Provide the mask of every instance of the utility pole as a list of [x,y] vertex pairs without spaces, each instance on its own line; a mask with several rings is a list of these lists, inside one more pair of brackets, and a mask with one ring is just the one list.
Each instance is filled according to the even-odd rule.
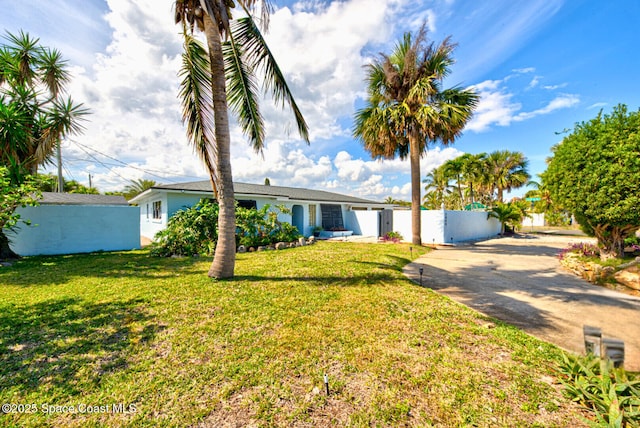
[[91,181],[92,177],[90,173],[88,174],[89,184],[89,189],[93,188],[92,187],[92,183]]
[[58,178],[58,193],[63,193],[64,189],[64,184],[62,174],[62,166],[61,145],[61,138],[57,143],[57,156]]

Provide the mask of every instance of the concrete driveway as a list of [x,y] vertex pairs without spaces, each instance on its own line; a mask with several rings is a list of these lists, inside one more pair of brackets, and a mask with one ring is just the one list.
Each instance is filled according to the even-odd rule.
[[518,237],[503,238],[447,247],[441,247],[423,256],[405,267],[405,274],[414,281],[419,282],[419,268],[423,267],[423,285],[451,298],[480,312],[516,326],[536,337],[577,353],[584,353],[583,325],[601,327],[603,336],[620,339],[625,342],[625,368],[632,371],[640,371],[640,298],[621,293],[591,284],[578,278],[561,267],[556,254],[571,243],[590,240],[584,237],[524,235]]

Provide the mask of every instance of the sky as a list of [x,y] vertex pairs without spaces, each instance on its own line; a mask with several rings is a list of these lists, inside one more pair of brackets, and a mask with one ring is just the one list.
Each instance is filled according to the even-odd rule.
[[[275,1],[266,39],[287,80],[310,129],[311,144],[304,143],[297,134],[292,115],[266,99],[260,104],[266,123],[266,140],[263,154],[255,154],[235,123],[231,123],[233,181],[262,184],[268,177],[272,185],[303,187],[331,191],[379,201],[389,198],[410,200],[409,160],[374,160],[352,136],[353,114],[365,104],[365,66],[382,53],[390,53],[405,32],[416,32],[426,21],[429,39],[438,43],[449,36],[456,45],[455,60],[444,86],[473,87],[481,96],[477,110],[460,138],[451,147],[432,146],[421,162],[421,177],[444,162],[465,153],[487,153],[497,150],[521,151],[527,158],[532,179],[545,170],[552,148],[579,122],[586,121],[622,102],[632,110],[640,108],[640,58],[638,54],[640,3],[636,0],[601,1],[597,0],[407,0]],[[122,190],[131,180],[148,179],[165,184],[208,179],[208,175],[186,139],[178,96],[182,39],[179,26],[173,23],[173,0],[36,0],[31,2],[0,0],[0,26],[4,34],[22,31],[39,38],[42,45],[58,49],[67,60],[73,78],[68,87],[71,97],[91,110],[83,134],[66,139],[62,145],[64,177],[97,187],[101,192]],[[510,196],[521,196],[527,189],[515,190]]]

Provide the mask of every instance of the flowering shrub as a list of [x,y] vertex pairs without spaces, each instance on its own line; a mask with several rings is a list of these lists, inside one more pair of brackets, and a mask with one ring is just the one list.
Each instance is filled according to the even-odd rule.
[[599,248],[595,244],[581,242],[573,244],[567,248],[563,249],[558,255],[559,259],[563,259],[568,253],[575,253],[585,257],[594,257],[599,256],[600,252]]
[[389,231],[391,232],[386,233],[384,237],[383,238],[384,241],[397,243],[403,240],[403,238],[401,234],[397,232]]

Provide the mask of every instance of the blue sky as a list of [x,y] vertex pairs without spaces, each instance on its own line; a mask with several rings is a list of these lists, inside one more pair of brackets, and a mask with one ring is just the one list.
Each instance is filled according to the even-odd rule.
[[[482,95],[478,111],[460,139],[450,148],[433,147],[422,161],[422,177],[439,164],[460,154],[504,150],[522,151],[528,159],[532,177],[543,171],[552,146],[561,140],[563,131],[595,116],[601,108],[607,113],[619,102],[634,110],[640,106],[638,35],[640,4],[637,0],[606,2],[591,0],[532,0],[520,3],[509,0],[348,0],[338,2],[308,0],[302,1],[276,1],[267,40],[287,77],[296,98],[310,126],[312,144],[303,144],[294,132],[291,117],[265,101],[262,107],[267,123],[267,141],[263,157],[252,153],[237,127],[232,126],[234,181],[262,183],[267,176],[272,184],[323,189],[378,200],[390,197],[409,200],[409,162],[373,160],[351,136],[352,115],[363,103],[365,74],[363,66],[380,52],[389,52],[404,32],[416,30],[426,19],[430,38],[438,42],[448,36],[459,45],[454,54],[456,61],[445,85],[473,86]],[[69,61],[74,78],[69,90],[75,100],[84,103],[93,111],[84,134],[63,142],[65,176],[88,184],[88,175],[101,191],[122,189],[131,179],[146,178],[165,183],[206,179],[206,173],[186,142],[177,96],[181,41],[178,27],[172,23],[172,0],[40,0],[36,9],[32,3],[1,0],[0,26],[8,32],[22,30],[40,38],[42,44],[59,49]]]

